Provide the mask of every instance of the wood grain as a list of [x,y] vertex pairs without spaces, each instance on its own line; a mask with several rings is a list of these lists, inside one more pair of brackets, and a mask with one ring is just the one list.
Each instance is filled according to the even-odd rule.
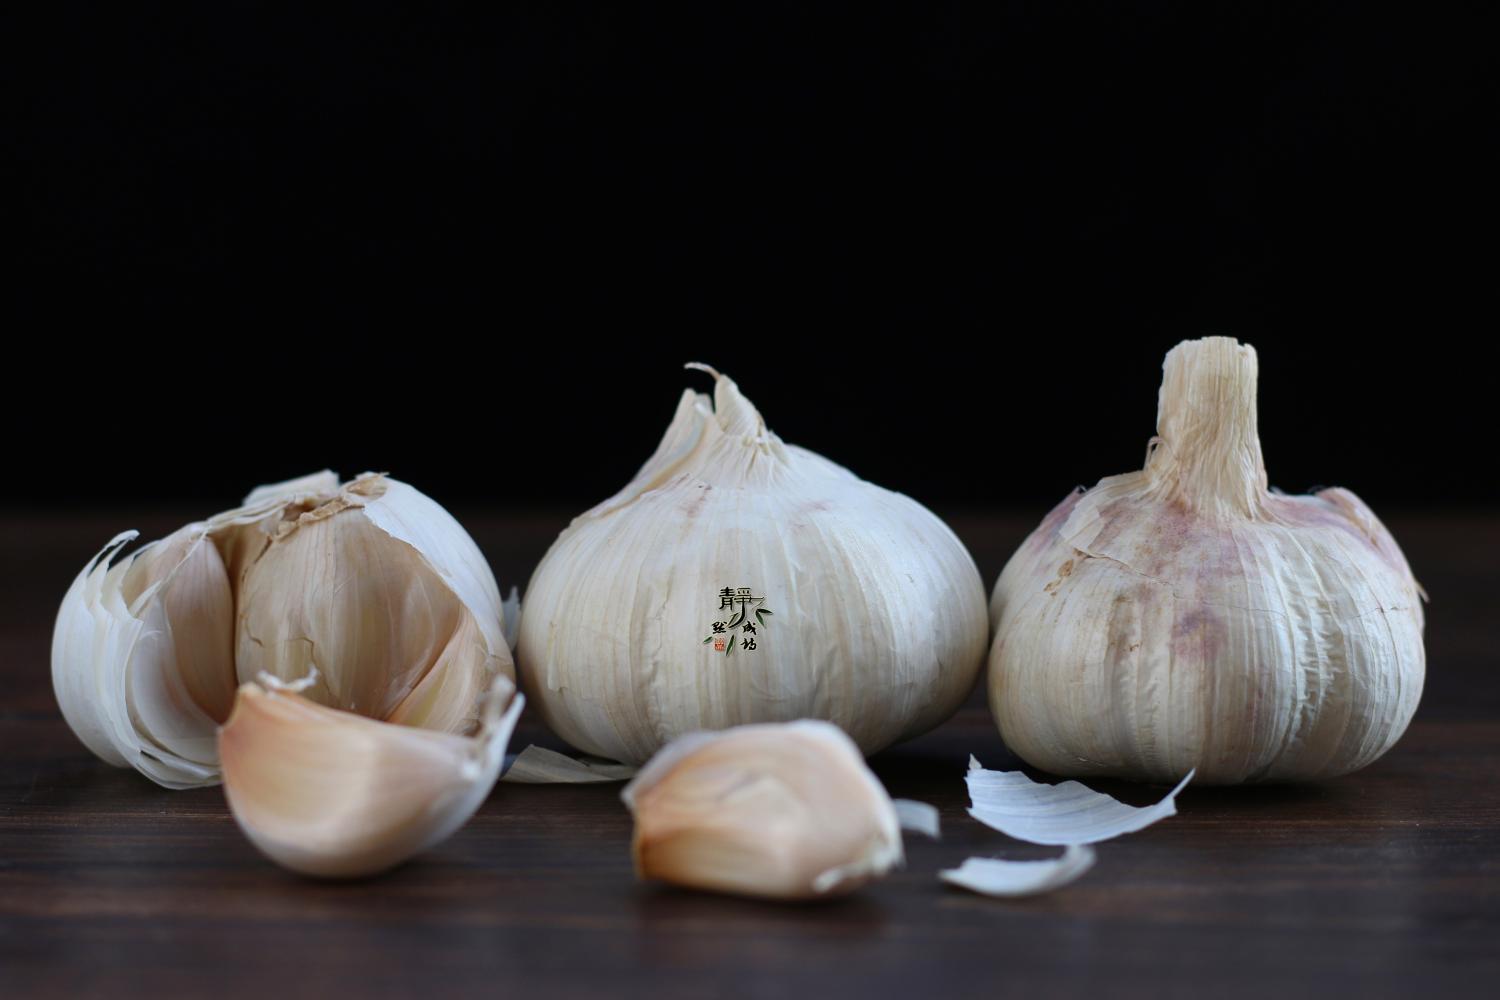
[[[288,875],[261,858],[237,830],[217,789],[173,793],[95,760],[68,732],[53,702],[47,668],[52,614],[71,577],[114,530],[134,523],[152,536],[202,513],[150,511],[124,517],[38,512],[0,517],[0,918],[0,996],[426,996],[478,994],[520,997],[1069,996],[1096,991],[1112,996],[1488,995],[1500,972],[1500,699],[1494,675],[1499,519],[1477,515],[1389,519],[1429,594],[1429,685],[1416,722],[1394,752],[1361,773],[1321,786],[1186,790],[1176,818],[1101,847],[1096,870],[1063,892],[1030,901],[990,901],[939,885],[935,872],[976,854],[1025,858],[1049,854],[989,831],[966,817],[962,770],[970,752],[990,766],[1015,766],[977,696],[950,724],[872,761],[893,794],[936,803],[945,825],[942,842],[909,841],[906,869],[842,902],[786,907],[638,884],[628,858],[630,823],[613,787],[501,786],[473,821],[451,840],[390,875],[358,883],[324,884]],[[456,511],[479,539],[503,584],[521,581],[567,519],[565,513]],[[1034,519],[946,511],[990,581]],[[1150,802],[1158,790],[1101,783],[1127,801]],[[560,746],[528,718],[517,740]]]

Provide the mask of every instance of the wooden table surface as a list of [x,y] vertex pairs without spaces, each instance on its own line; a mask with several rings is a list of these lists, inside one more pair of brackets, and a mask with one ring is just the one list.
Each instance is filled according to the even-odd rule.
[[[94,515],[50,513],[0,515],[0,998],[150,994],[202,997],[425,996],[466,993],[506,996],[816,997],[1269,995],[1378,996],[1491,995],[1500,970],[1500,708],[1495,632],[1500,518],[1475,515],[1386,517],[1429,593],[1427,691],[1413,727],[1391,753],[1361,773],[1319,786],[1186,790],[1177,817],[1100,847],[1096,869],[1056,895],[1017,901],[988,900],[940,885],[935,873],[972,855],[1038,857],[1055,852],[1014,842],[968,819],[962,773],[970,752],[992,767],[1015,767],[979,698],[934,733],[876,756],[872,765],[894,795],[936,803],[945,827],[941,843],[909,838],[907,868],[843,901],[786,907],[636,883],[629,858],[630,821],[614,786],[499,786],[477,816],[449,841],[383,878],[344,884],[307,881],[272,866],[238,833],[218,789],[172,792],[94,759],[64,726],[51,694],[48,653],[55,606],[75,573],[111,533],[131,525],[157,535],[206,511]],[[554,512],[500,513],[458,509],[505,586],[523,580],[567,518]],[[989,581],[1042,510],[1018,517],[944,511]],[[1096,786],[1133,802],[1154,801],[1160,791],[1104,782]],[[514,745],[558,743],[528,717]]]

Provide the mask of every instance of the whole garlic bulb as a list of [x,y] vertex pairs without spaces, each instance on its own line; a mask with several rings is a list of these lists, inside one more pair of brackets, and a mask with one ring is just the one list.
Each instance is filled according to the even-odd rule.
[[496,781],[519,706],[505,624],[507,609],[480,550],[449,513],[417,490],[380,474],[367,474],[341,485],[331,471],[252,491],[241,507],[192,524],[117,560],[134,531],[118,535],[78,576],[61,605],[54,633],[52,664],[55,693],[70,728],[99,757],[173,788],[218,784],[222,776],[233,814],[258,846],[283,864],[312,874],[353,875],[379,870],[451,832],[472,813]]
[[677,735],[750,723],[812,718],[835,722],[868,754],[933,727],[953,713],[974,684],[988,642],[983,585],[967,549],[935,515],[905,496],[874,486],[820,456],[780,441],[732,381],[707,368],[716,379],[713,398],[687,390],[656,453],[622,491],[575,519],[550,548],[529,582],[516,652],[523,686],[551,729],[577,748],[616,760],[640,764]]
[[1144,471],[1111,477],[1062,501],[1022,545],[999,577],[990,606],[995,635],[990,657],[990,702],[1006,744],[1030,764],[1057,774],[1174,782],[1195,767],[1199,783],[1314,780],[1349,773],[1374,761],[1398,740],[1416,709],[1424,679],[1421,592],[1393,538],[1364,503],[1345,489],[1328,489],[1307,497],[1269,491],[1257,432],[1255,351],[1225,337],[1181,343],[1166,356],[1157,431]]

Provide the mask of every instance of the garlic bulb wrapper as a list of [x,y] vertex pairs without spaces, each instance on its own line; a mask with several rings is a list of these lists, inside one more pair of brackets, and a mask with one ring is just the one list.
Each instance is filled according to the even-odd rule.
[[874,486],[818,455],[781,442],[731,380],[716,374],[714,397],[687,391],[656,453],[620,493],[575,519],[548,551],[529,584],[516,652],[524,688],[550,727],[574,747],[615,760],[640,764],[678,734],[809,717],[834,722],[867,753],[928,730],[949,716],[971,689],[983,660],[988,634],[982,581],[967,550],[938,518],[909,498]]
[[1346,489],[1328,489],[1309,497],[1270,492],[1257,434],[1255,350],[1224,337],[1181,343],[1167,355],[1157,429],[1144,471],[1106,478],[1092,489],[1066,498],[1014,554],[996,585],[990,608],[996,633],[990,655],[990,702],[1006,744],[1030,764],[1057,774],[1174,782],[1196,767],[1198,783],[1313,780],[1341,775],[1369,764],[1396,743],[1415,711],[1424,678],[1421,592],[1393,538],[1363,503]]
[[255,490],[242,507],[190,525],[117,561],[114,557],[134,533],[118,535],[75,581],[59,611],[53,643],[53,684],[66,720],[87,746],[110,763],[133,766],[170,788],[217,783],[216,729],[228,717],[237,686],[265,674],[291,683],[317,669],[317,688],[306,695],[318,703],[384,720],[455,733],[475,729],[481,699],[498,674],[514,679],[499,590],[476,544],[444,509],[411,487],[382,475],[367,474],[341,486],[331,472]]

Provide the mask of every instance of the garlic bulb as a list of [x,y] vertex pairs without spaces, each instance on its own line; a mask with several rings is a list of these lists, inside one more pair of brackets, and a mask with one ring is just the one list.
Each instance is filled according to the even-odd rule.
[[552,546],[530,580],[516,651],[524,688],[551,729],[578,749],[622,762],[641,763],[678,734],[750,723],[817,718],[837,723],[867,753],[924,732],[948,717],[972,689],[988,642],[983,585],[967,550],[937,517],[907,497],[873,486],[818,455],[782,443],[732,381],[706,368],[716,379],[713,399],[687,390],[656,453],[622,491],[575,519]]
[[1199,783],[1312,780],[1346,774],[1374,761],[1397,741],[1416,709],[1424,677],[1421,593],[1396,543],[1366,505],[1344,488],[1293,497],[1269,491],[1256,426],[1256,352],[1225,337],[1181,343],[1167,355],[1157,429],[1144,471],[1106,478],[1090,491],[1072,494],[1053,510],[1013,556],[996,585],[990,610],[996,633],[990,656],[990,699],[1006,744],[1033,766],[1058,774],[1175,782],[1196,767]]
[[[481,703],[510,700],[515,682],[499,590],[479,549],[449,513],[409,485],[373,473],[341,485],[330,471],[252,491],[241,507],[192,524],[119,560],[115,558],[135,532],[120,534],[79,574],[64,600],[55,626],[52,661],[54,688],[67,723],[91,750],[111,764],[135,767],[158,783],[175,788],[217,784],[221,777],[221,752],[233,752],[237,766],[223,771],[231,806],[247,831],[262,827],[277,807],[329,805],[321,820],[300,816],[327,835],[340,830],[351,796],[384,796],[411,813],[378,862],[431,841],[417,832],[451,831],[453,789],[462,783],[476,808],[496,776],[471,761],[491,756],[498,723],[482,724]],[[311,845],[304,870],[361,870],[377,854],[351,839],[348,857],[330,861],[331,844]],[[461,758],[462,781],[426,780]],[[317,775],[310,759],[319,753],[344,770]],[[423,783],[397,789],[399,775],[421,772]],[[270,691],[277,682],[306,688],[305,696]],[[285,825],[255,839],[265,847]],[[236,774],[256,787],[235,789]],[[267,850],[285,862],[288,850]],[[328,790],[344,781],[342,797]]]
[[895,807],[849,737],[832,724],[815,721],[798,722],[741,726],[723,732],[690,734],[675,741],[653,759],[621,794],[636,819],[632,849],[638,875],[692,887],[765,898],[802,899],[843,895],[902,862],[902,840]]

